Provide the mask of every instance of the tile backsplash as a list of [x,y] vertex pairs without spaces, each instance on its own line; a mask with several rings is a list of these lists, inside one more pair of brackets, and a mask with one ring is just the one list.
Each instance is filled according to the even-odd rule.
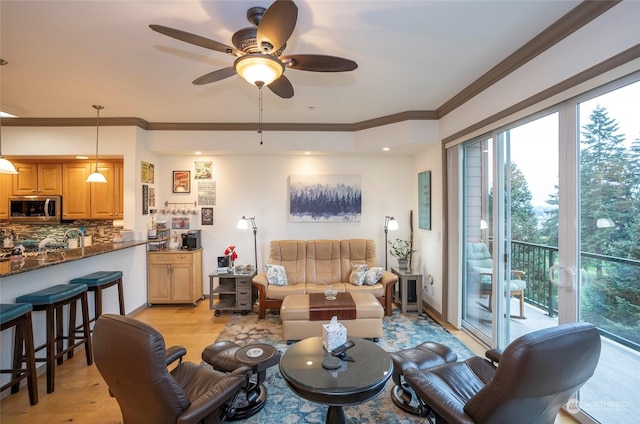
[[35,225],[11,223],[4,221],[0,222],[1,239],[11,235],[11,231],[13,231],[18,241],[23,240],[34,240],[39,241],[47,237],[52,238],[57,242],[62,243],[66,232],[70,229],[78,229],[84,226],[86,235],[92,235],[92,244],[107,243],[111,243],[123,228],[114,226],[112,220],[94,220],[88,221],[79,220],[68,223],[44,224]]

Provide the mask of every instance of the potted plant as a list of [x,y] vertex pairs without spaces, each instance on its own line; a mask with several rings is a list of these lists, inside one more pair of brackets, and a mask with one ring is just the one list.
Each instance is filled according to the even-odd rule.
[[396,239],[388,242],[390,249],[390,254],[398,259],[399,268],[404,269],[408,268],[408,262],[410,257],[412,253],[417,251],[414,249],[412,249],[410,241],[396,238]]

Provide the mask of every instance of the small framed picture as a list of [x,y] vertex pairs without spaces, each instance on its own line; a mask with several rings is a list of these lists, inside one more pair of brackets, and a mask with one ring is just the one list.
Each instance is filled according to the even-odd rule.
[[207,207],[203,207],[201,210],[201,224],[204,225],[213,225],[213,208]]
[[190,193],[190,171],[173,171],[173,193]]

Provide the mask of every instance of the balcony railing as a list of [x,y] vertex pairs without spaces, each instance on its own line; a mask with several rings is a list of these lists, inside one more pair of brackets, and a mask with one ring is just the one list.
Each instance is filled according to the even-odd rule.
[[[638,294],[640,290],[640,261],[591,253],[582,252],[580,276],[581,280],[581,297],[587,302],[582,302],[581,317],[595,324],[603,335],[640,352],[640,339],[636,334],[634,322],[624,322],[629,320],[629,311],[639,309]],[[558,248],[537,244],[518,241],[511,241],[512,259],[511,266],[513,270],[521,270],[525,272],[527,284],[524,301],[545,311],[552,317],[557,315],[558,296],[557,289],[550,281],[548,273],[551,266],[558,264]]]

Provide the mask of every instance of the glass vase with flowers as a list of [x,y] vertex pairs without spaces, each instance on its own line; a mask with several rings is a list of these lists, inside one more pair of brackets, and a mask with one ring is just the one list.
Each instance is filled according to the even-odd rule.
[[228,259],[228,271],[230,272],[234,272],[235,268],[234,263],[238,256],[235,250],[237,246],[233,245],[231,245],[225,249],[224,254]]

